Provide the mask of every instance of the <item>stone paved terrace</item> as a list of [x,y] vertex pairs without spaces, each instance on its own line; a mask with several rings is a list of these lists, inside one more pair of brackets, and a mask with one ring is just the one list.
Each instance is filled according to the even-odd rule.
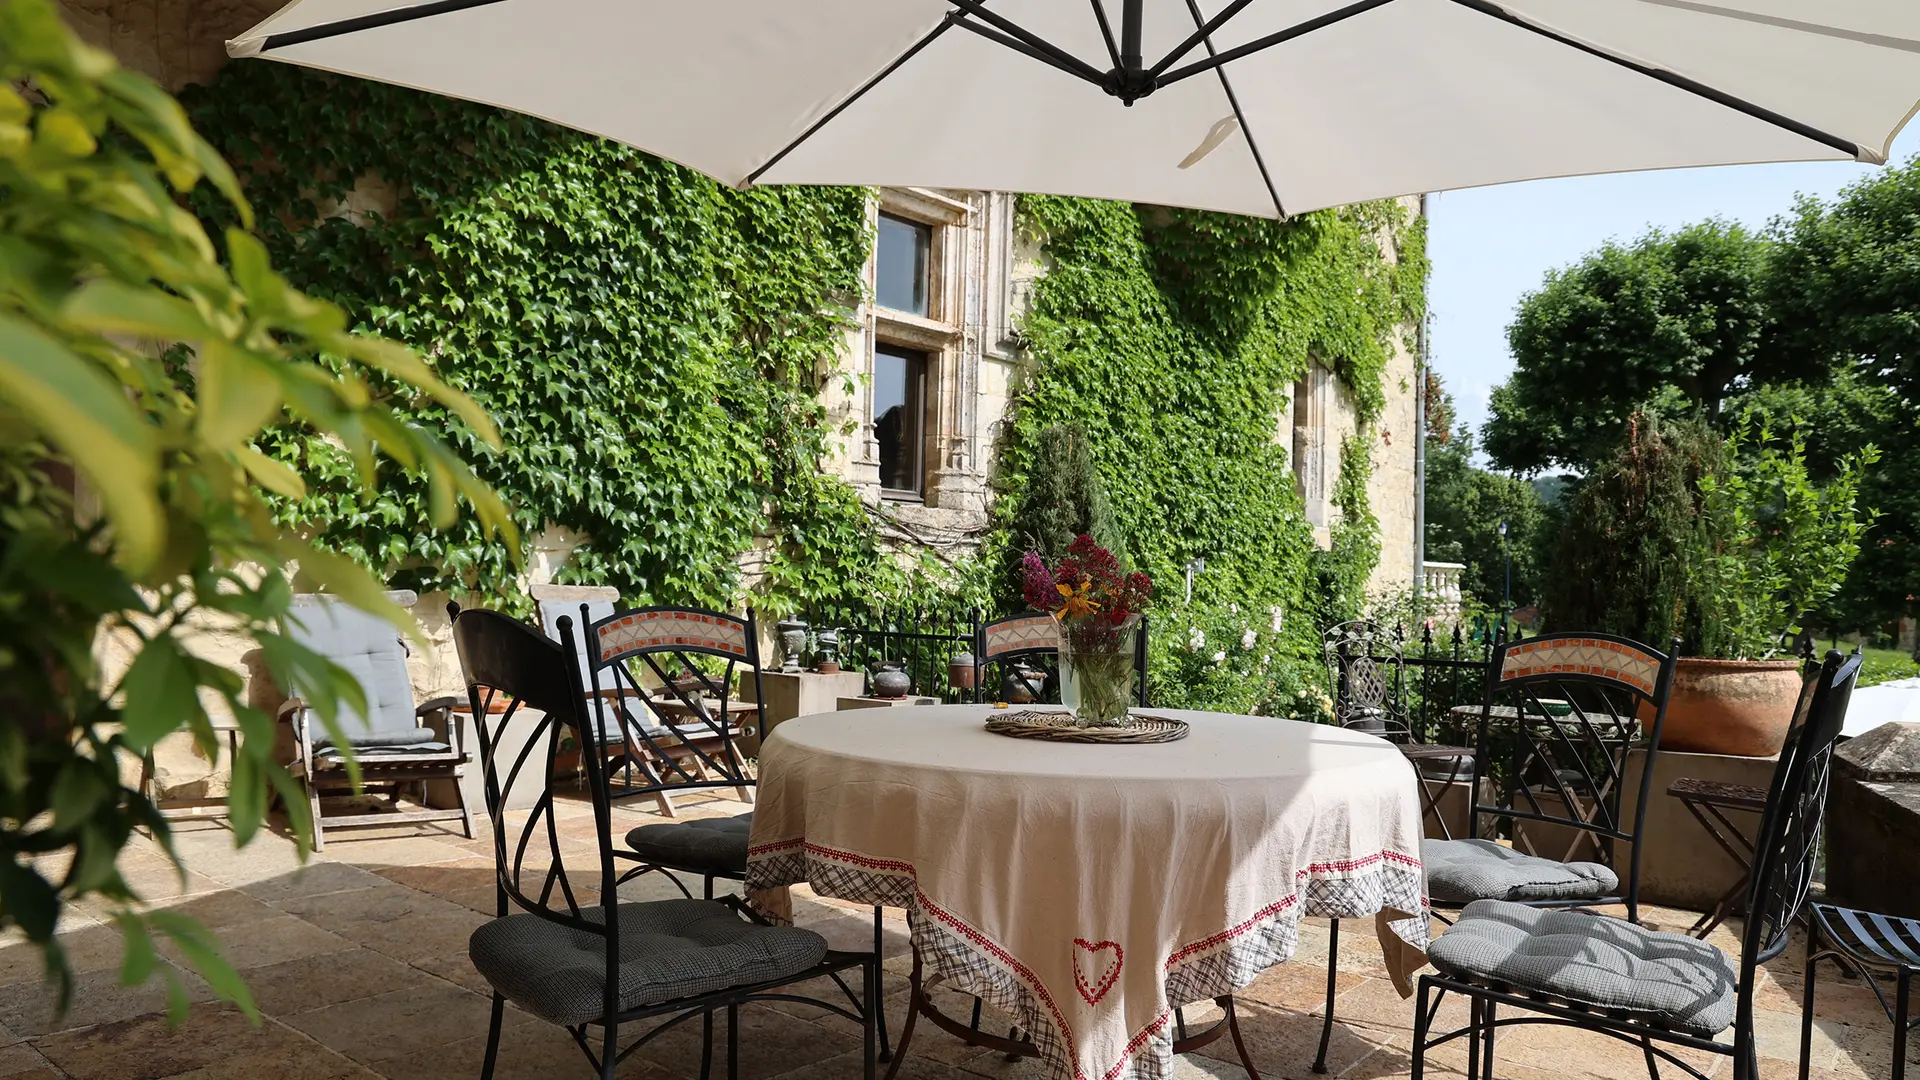
[[[493,909],[490,843],[428,825],[335,833],[325,852],[301,867],[284,835],[266,834],[237,852],[225,827],[203,820],[182,824],[177,842],[190,870],[184,886],[149,841],[129,856],[130,879],[157,903],[189,914],[215,929],[252,988],[264,1020],[256,1030],[234,1009],[210,1002],[206,986],[178,965],[169,967],[196,1002],[185,1027],[168,1027],[162,986],[119,986],[120,935],[86,906],[72,914],[62,937],[78,976],[72,1008],[52,1017],[36,952],[13,940],[0,941],[0,1078],[89,1080],[478,1080],[487,1022],[487,990],[464,956],[468,935]],[[1411,1007],[1391,989],[1368,931],[1345,935],[1331,1072],[1355,1080],[1384,1080],[1408,1075]],[[1308,1078],[1324,976],[1326,925],[1314,919],[1293,962],[1268,972],[1242,994],[1243,1026],[1256,1064],[1267,1078]],[[753,1005],[743,1009],[742,1080],[829,1080],[858,1077],[858,1032],[848,1022],[805,1007]],[[1890,1029],[1866,990],[1823,977],[1812,1064],[1814,1080],[1885,1077],[1890,1067]],[[1562,1029],[1522,1028],[1502,1034],[1496,1077],[1517,1079],[1646,1076],[1638,1050],[1604,1037]],[[509,1008],[499,1080],[587,1080],[591,1073],[566,1034]],[[1758,1021],[1764,1078],[1796,1076],[1800,958],[1796,947],[1763,976]],[[968,1048],[922,1024],[903,1077],[915,1080],[1037,1077],[1034,1062],[1008,1064],[997,1054]],[[629,1080],[691,1080],[699,1075],[698,1028],[684,1026],[626,1062],[618,1075]],[[870,939],[870,912],[798,895],[795,919],[850,949]],[[888,1013],[896,1033],[906,1000],[906,926],[896,912],[888,929]],[[1180,1062],[1182,1080],[1244,1078],[1226,1039]],[[591,812],[575,802],[560,807],[560,831],[569,853],[592,850]],[[1430,1061],[1431,1076],[1460,1076],[1465,1055],[1451,1048]],[[656,898],[670,889],[654,875],[630,885],[632,899]],[[718,799],[686,805],[689,815],[740,812],[742,805]],[[1684,928],[1693,914],[1652,908],[1649,920],[1664,928]],[[617,811],[637,824],[654,817],[638,808]],[[1727,1059],[1711,1058],[1715,1078],[1732,1074]],[[1723,929],[1716,942],[1731,951],[1738,943]]]

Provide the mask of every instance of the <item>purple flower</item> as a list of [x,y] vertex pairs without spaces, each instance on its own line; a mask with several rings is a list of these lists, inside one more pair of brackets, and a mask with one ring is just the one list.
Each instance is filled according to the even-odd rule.
[[1055,579],[1038,553],[1030,551],[1025,554],[1022,560],[1023,574],[1023,595],[1029,606],[1037,610],[1050,611],[1059,603],[1059,596]]

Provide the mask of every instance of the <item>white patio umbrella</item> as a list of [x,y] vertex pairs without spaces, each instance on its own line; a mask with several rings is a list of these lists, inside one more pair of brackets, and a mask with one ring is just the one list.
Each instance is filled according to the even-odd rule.
[[1852,159],[1878,164],[1920,100],[1920,0],[1335,0],[437,0],[297,0],[228,46],[230,52],[341,72],[501,106],[622,141],[701,171],[729,185],[786,183],[912,186],[1073,194],[1276,216],[1369,199],[1562,175],[1753,162]]

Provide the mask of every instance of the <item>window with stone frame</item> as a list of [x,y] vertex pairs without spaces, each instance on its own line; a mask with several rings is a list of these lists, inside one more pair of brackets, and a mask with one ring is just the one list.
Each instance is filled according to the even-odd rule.
[[920,501],[928,498],[930,478],[941,461],[940,435],[943,377],[951,375],[961,338],[956,299],[949,297],[947,260],[959,250],[951,235],[965,230],[968,206],[935,193],[908,189],[883,189],[876,223],[873,274],[873,330],[867,366],[871,377],[871,453],[878,470],[882,498],[899,501]]

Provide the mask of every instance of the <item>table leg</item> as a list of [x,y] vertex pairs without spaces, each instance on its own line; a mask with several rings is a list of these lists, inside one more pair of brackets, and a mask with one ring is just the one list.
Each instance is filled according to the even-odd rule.
[[923,1007],[930,1007],[927,1002],[922,980],[922,960],[915,947],[910,975],[910,990],[909,1007],[901,1028],[898,1041],[893,1048],[893,1058],[883,1080],[895,1080],[907,1057],[907,1051],[913,1036],[918,1015]]

